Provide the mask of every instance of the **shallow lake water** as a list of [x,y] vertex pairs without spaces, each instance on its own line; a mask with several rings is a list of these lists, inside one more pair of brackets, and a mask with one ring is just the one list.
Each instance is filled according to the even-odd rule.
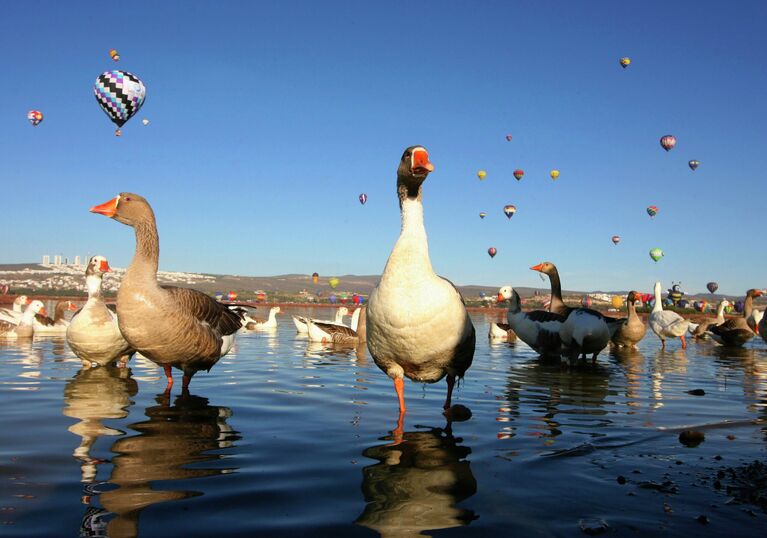
[[[328,309],[283,309],[276,332],[239,334],[234,350],[210,371],[195,375],[188,394],[181,394],[180,378],[167,398],[162,370],[144,358],[134,358],[127,369],[83,369],[62,338],[37,338],[30,342],[0,342],[0,536],[367,536],[450,535],[585,536],[580,526],[608,525],[606,535],[763,533],[767,519],[761,508],[738,502],[727,491],[726,478],[717,483],[717,471],[765,459],[767,434],[767,346],[758,337],[740,351],[692,341],[684,352],[677,340],[661,352],[658,338],[649,332],[637,352],[604,351],[596,363],[567,367],[539,360],[525,344],[490,343],[486,336],[492,314],[472,313],[478,336],[474,362],[453,398],[473,411],[471,420],[447,424],[441,413],[446,384],[422,385],[406,381],[407,412],[402,443],[394,444],[390,431],[396,426],[397,402],[391,380],[376,367],[366,349],[338,349],[312,344],[296,334],[289,315],[297,313],[329,317]],[[689,429],[702,430],[706,439],[696,447],[680,445],[679,432]],[[704,396],[687,394],[691,389],[704,389]]]

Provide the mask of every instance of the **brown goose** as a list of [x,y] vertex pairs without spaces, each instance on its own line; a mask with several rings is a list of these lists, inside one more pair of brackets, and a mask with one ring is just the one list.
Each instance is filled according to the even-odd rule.
[[763,295],[761,290],[753,289],[747,291],[744,307],[743,316],[735,318],[728,319],[720,325],[709,327],[707,334],[717,342],[725,346],[740,347],[753,337],[755,334],[748,325],[747,318],[752,315],[753,303],[753,298]]
[[351,327],[316,321],[309,319],[307,320],[308,328],[308,333],[310,341],[326,343],[331,343],[343,345],[355,345],[366,341],[366,322],[365,307],[361,307],[356,309],[352,317]]
[[119,328],[128,343],[140,353],[164,368],[168,382],[166,390],[170,390],[173,383],[171,368],[175,367],[183,371],[183,387],[187,387],[193,375],[201,369],[209,370],[231,347],[235,334],[242,324],[241,314],[201,292],[192,289],[158,285],[157,276],[159,257],[159,241],[154,214],[147,200],[136,194],[122,193],[106,203],[93,207],[90,211],[109,217],[135,228],[136,250],[132,261],[122,281],[117,298],[117,308]]
[[621,318],[614,321],[608,321],[608,326],[611,336],[611,341],[618,346],[622,346],[636,348],[636,344],[646,335],[646,326],[636,312],[636,307],[635,303],[639,300],[640,293],[635,291],[630,291],[627,297],[626,304],[628,314],[628,318]]
[[65,318],[66,311],[77,311],[78,307],[72,301],[61,300],[56,303],[53,318],[40,314],[36,315],[33,322],[35,333],[36,335],[47,334],[65,334],[69,323]]
[[703,321],[696,326],[690,325],[689,332],[697,339],[707,338],[708,336],[706,332],[710,327],[717,326],[725,322],[724,314],[724,310],[730,303],[725,298],[718,303],[717,312],[717,317],[713,320]]

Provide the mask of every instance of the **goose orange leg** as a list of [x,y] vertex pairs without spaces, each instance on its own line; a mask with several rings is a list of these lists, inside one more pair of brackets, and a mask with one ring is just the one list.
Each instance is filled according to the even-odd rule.
[[446,400],[443,406],[443,409],[450,409],[451,405],[452,394],[455,382],[455,375],[448,374],[446,379],[447,383],[447,393]]
[[399,409],[401,414],[405,413],[406,409],[404,397],[404,378],[394,378],[394,385],[397,395],[399,403]]
[[686,349],[686,343],[684,335],[680,336],[680,338],[682,344],[682,349]]
[[170,391],[173,385],[172,370],[172,366],[168,364],[164,365],[164,370],[167,380],[166,392]]

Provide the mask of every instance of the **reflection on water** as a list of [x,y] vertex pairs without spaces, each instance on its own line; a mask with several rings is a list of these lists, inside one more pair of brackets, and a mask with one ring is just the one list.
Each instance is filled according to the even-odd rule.
[[169,398],[163,394],[156,396],[157,405],[146,409],[145,413],[149,420],[130,425],[139,435],[118,439],[112,447],[112,451],[118,454],[113,460],[113,469],[108,482],[119,487],[100,494],[100,500],[103,507],[117,516],[108,523],[109,537],[137,536],[140,511],[146,507],[157,503],[202,495],[199,491],[154,489],[151,483],[156,481],[198,478],[229,473],[235,469],[205,466],[198,465],[224,457],[207,451],[232,447],[239,436],[226,422],[232,415],[230,408],[208,405],[208,398],[183,393],[170,405]]
[[[455,439],[449,426],[445,429],[435,428],[430,430],[405,432],[401,443],[394,445],[390,443],[373,446],[363,451],[363,456],[380,461],[363,469],[362,491],[367,505],[355,523],[379,532],[383,536],[401,537],[421,535],[421,531],[465,526],[478,517],[473,510],[460,508],[455,505],[473,496],[477,490],[477,483],[466,458],[472,452],[469,447],[459,445],[461,439]],[[390,436],[383,439],[390,441],[394,438]]]

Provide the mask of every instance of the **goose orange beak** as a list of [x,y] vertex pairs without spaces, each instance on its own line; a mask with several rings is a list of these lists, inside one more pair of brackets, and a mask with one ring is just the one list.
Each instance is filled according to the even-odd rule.
[[422,149],[420,150],[414,150],[412,158],[412,169],[413,173],[426,175],[426,174],[434,171],[434,165],[429,160],[428,152]]
[[505,299],[501,293],[498,293],[497,298],[497,302],[503,302]]
[[543,265],[543,263],[540,263],[540,264],[530,267],[530,269],[536,271],[541,272]]
[[68,309],[71,311],[76,311],[78,308],[76,304],[72,302],[69,302],[68,305]]
[[40,309],[38,313],[41,315],[46,316],[47,314],[46,308],[44,307]]
[[31,300],[27,297],[24,302],[24,305],[27,305],[31,303]]
[[102,261],[100,262],[99,271],[102,272],[109,272],[112,270],[111,269],[107,261]]
[[119,199],[119,196],[102,204],[94,206],[90,209],[90,212],[101,214],[110,218],[114,216],[116,212]]

